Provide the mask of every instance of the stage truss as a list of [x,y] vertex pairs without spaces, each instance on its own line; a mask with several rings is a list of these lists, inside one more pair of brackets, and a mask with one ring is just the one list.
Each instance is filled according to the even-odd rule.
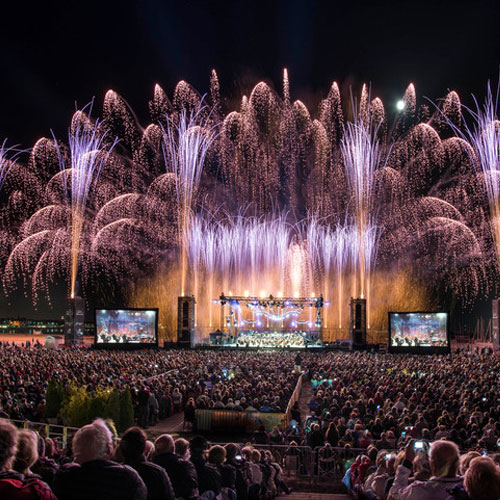
[[271,332],[269,333],[301,331],[311,333],[315,332],[319,338],[323,322],[322,313],[323,307],[328,306],[322,295],[318,297],[275,297],[271,295],[266,297],[226,295],[222,293],[219,298],[214,300],[215,304],[221,304],[221,319],[220,323],[223,327],[223,331],[231,336],[237,337],[240,331]]

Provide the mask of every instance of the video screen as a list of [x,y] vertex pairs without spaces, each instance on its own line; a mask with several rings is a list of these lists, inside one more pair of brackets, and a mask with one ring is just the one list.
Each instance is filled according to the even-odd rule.
[[96,309],[95,313],[96,327],[96,344],[106,344],[110,345],[129,344],[157,344],[157,321],[158,309]]
[[403,349],[410,351],[418,349],[449,349],[448,326],[448,313],[444,312],[418,312],[392,313],[389,313],[389,347],[393,350]]

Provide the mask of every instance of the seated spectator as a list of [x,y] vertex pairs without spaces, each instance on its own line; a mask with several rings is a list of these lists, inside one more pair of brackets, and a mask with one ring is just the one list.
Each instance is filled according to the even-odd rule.
[[145,451],[144,453],[147,460],[150,461],[151,461],[152,457],[153,457],[155,448],[154,449],[154,444],[152,441],[148,440],[146,442]]
[[[14,460],[16,456],[16,449],[18,442],[18,432],[16,428],[6,421],[0,421],[0,498],[8,500],[58,500],[48,485],[36,477],[27,478],[21,473],[11,469]],[[27,446],[22,452],[20,456],[24,462],[24,469],[27,471],[36,460],[37,456],[35,444],[33,444],[31,456],[28,458]]]
[[190,460],[195,467],[198,478],[198,486],[200,495],[205,498],[210,498],[214,495],[217,496],[221,492],[222,484],[222,479],[220,474],[216,468],[206,463],[204,456],[205,451],[207,450],[208,444],[205,438],[198,436],[191,439],[190,444],[190,451],[191,455]]
[[188,441],[182,438],[179,438],[175,440],[175,453],[181,458],[187,460],[190,458],[189,443]]
[[154,463],[164,468],[171,481],[172,486],[176,497],[186,499],[196,498],[198,495],[198,480],[195,468],[191,462],[181,457],[175,453],[175,444],[171,435],[163,434],[156,439],[155,443],[155,454],[153,460]]
[[486,457],[477,457],[472,460],[464,478],[464,486],[470,500],[498,500],[500,497],[500,470],[490,458]]
[[231,465],[224,463],[226,458],[226,449],[218,444],[210,448],[208,452],[208,463],[217,469],[221,478],[221,486],[225,498],[235,500],[236,498],[236,471]]
[[[52,485],[55,474],[59,468],[59,464],[52,458],[47,456],[47,449],[48,447],[46,439],[37,434],[38,446],[38,459],[31,468],[31,470],[34,474],[38,475],[50,486]],[[53,457],[54,454],[51,447],[50,452]],[[50,440],[52,445],[54,441]]]
[[147,500],[175,500],[175,495],[170,480],[165,470],[160,466],[150,462],[145,458],[146,440],[146,436],[143,430],[138,427],[130,427],[123,435],[120,442],[119,449],[123,458],[123,462],[137,471],[147,488]]
[[113,435],[102,419],[97,419],[91,424],[83,427],[77,431],[73,439],[72,445],[75,462],[61,467],[54,478],[54,491],[60,500],[115,500],[146,500],[147,496],[146,486],[136,471],[129,466],[120,464],[110,460],[113,453]]
[[417,499],[428,500],[446,500],[449,496],[449,492],[454,486],[462,484],[462,478],[457,475],[459,466],[459,452],[458,447],[454,443],[447,441],[437,441],[432,444],[429,455],[432,477],[427,481],[416,481],[411,484],[408,482],[413,466],[413,461],[415,457],[414,442],[412,439],[406,447],[403,463],[397,469],[395,479],[390,491],[391,498],[394,500],[413,500]]
[[231,443],[225,444],[226,456],[225,464],[233,468],[235,472],[236,481],[235,482],[236,493],[239,500],[243,500],[247,499],[248,489],[252,482],[251,479],[251,469],[246,456],[244,456],[237,444]]
[[464,476],[469,468],[470,464],[473,459],[481,456],[480,452],[475,451],[471,451],[460,457],[460,463],[459,470],[461,475]]
[[25,478],[34,477],[40,478],[40,476],[34,475],[30,468],[38,459],[38,443],[36,434],[32,431],[25,429],[18,431],[17,449],[13,467],[15,471],[19,472],[25,476]]

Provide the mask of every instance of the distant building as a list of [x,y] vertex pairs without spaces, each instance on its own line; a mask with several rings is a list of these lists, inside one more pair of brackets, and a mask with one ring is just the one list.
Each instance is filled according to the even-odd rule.
[[[17,319],[0,318],[0,334],[14,334],[37,335],[50,335],[55,336],[59,335],[64,336],[64,320],[37,320],[21,318]],[[84,335],[93,336],[94,334],[94,323],[84,323]]]

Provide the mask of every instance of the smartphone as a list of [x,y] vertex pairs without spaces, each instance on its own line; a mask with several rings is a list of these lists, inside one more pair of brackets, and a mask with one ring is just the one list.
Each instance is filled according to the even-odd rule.
[[481,453],[482,456],[487,456],[487,451],[485,450],[484,449]]
[[401,437],[404,438],[406,437],[406,431],[402,431],[401,433]]
[[242,460],[242,456],[240,455],[236,455],[235,458],[237,460]]
[[388,460],[392,458],[394,456],[390,453],[389,453],[385,455],[385,460]]
[[380,405],[377,405],[377,410],[380,410]]
[[424,444],[426,444],[422,441],[416,441],[414,444],[414,448],[415,450],[419,450],[424,448]]
[[484,396],[482,399],[483,402],[486,402],[487,400],[486,396],[485,398]]

